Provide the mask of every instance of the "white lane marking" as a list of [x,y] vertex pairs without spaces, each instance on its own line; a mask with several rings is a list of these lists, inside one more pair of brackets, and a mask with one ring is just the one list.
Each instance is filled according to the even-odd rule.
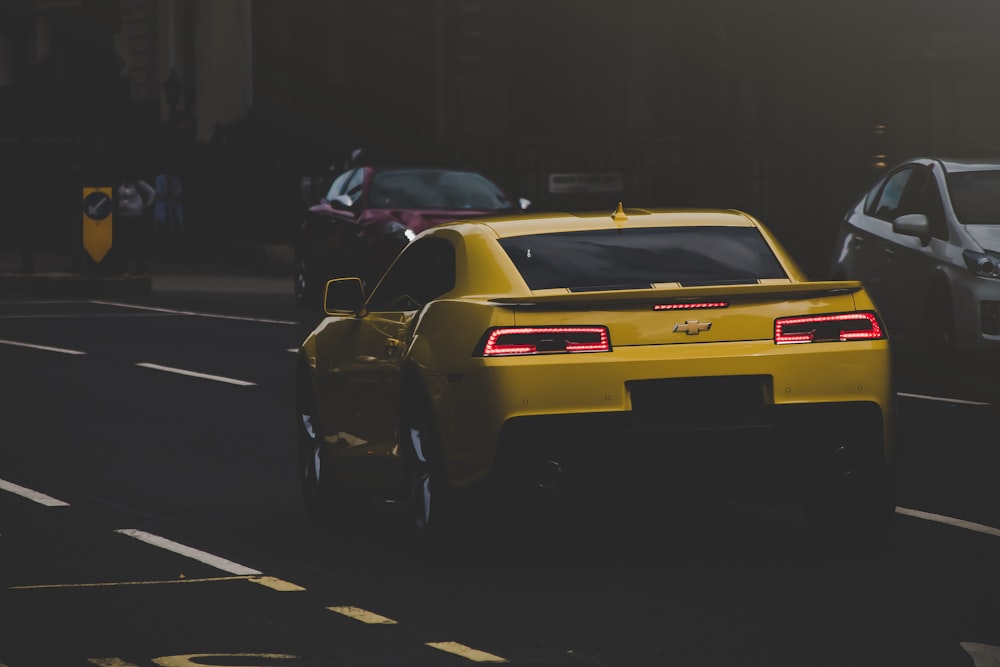
[[197,583],[209,583],[229,581],[252,581],[254,577],[246,576],[230,576],[226,577],[200,578],[185,578],[169,580],[128,581],[54,584],[12,586],[9,590],[30,590],[113,587],[126,586],[150,586]]
[[975,667],[1000,667],[1000,647],[985,644],[970,642],[960,642],[960,646],[972,657]]
[[262,572],[197,549],[193,548],[154,534],[135,529],[119,529],[114,532],[128,536],[154,546],[173,552],[234,575],[244,575],[261,576]]
[[298,353],[300,348],[296,347],[292,347],[294,348],[287,348],[287,351],[293,353]]
[[170,367],[160,365],[146,362],[140,362],[135,365],[145,368],[173,373],[186,376],[217,381],[240,386],[256,386],[256,383],[230,378]]
[[71,355],[83,355],[87,353],[81,351],[69,349],[46,346],[21,342],[8,340],[4,340],[0,339],[0,344],[22,347]]
[[398,624],[397,621],[357,607],[349,606],[333,606],[326,609],[353,619],[369,624],[384,624],[391,625]]
[[90,300],[89,303],[100,305],[105,305],[168,314],[212,318],[254,322],[290,325],[298,325],[299,322],[286,320],[230,315],[164,308],[98,300]]
[[433,648],[462,657],[475,662],[505,663],[509,661],[498,656],[471,648],[455,642],[430,642],[425,645]]
[[917,399],[950,403],[956,404],[980,406],[989,406],[989,403],[967,400],[938,397],[926,395],[898,392],[897,396]]
[[0,479],[0,489],[18,495],[35,502],[50,507],[61,507],[68,506],[70,504],[47,495],[2,479]]
[[900,507],[895,508],[896,513],[920,519],[941,523],[955,527],[986,534],[993,536],[1000,537],[1000,529],[984,525],[942,515]]

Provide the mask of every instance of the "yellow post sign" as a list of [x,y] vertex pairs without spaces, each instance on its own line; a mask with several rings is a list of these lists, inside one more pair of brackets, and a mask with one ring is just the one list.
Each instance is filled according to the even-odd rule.
[[101,262],[112,246],[112,214],[113,204],[111,187],[84,187],[82,191],[83,217],[83,246],[95,263]]

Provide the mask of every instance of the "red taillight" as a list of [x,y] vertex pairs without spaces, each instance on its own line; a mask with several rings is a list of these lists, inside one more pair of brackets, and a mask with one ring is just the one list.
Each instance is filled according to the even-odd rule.
[[500,327],[489,330],[484,337],[484,341],[479,349],[479,356],[494,356],[527,355],[551,353],[605,352],[612,350],[607,326],[553,326],[551,327]]
[[652,307],[654,311],[680,310],[709,309],[725,308],[729,306],[729,301],[708,301],[706,302],[686,302],[678,303],[656,304]]
[[826,342],[860,340],[874,340],[886,338],[884,332],[875,314],[867,311],[824,315],[777,318],[774,325],[774,339],[776,344]]

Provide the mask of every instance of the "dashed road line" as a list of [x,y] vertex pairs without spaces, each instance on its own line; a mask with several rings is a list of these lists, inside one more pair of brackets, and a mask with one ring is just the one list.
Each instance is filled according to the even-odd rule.
[[256,386],[256,383],[215,375],[171,367],[145,362],[136,363],[137,366],[192,377],[211,380],[241,386]]
[[350,606],[334,606],[332,607],[327,607],[328,610],[367,624],[375,624],[394,625],[399,623],[392,619],[361,608]]
[[145,531],[134,529],[117,529],[117,533],[128,536],[154,546],[179,554],[215,568],[236,575],[245,575],[260,576],[264,573],[257,570],[191,547]]
[[425,644],[432,648],[448,653],[459,656],[474,662],[503,663],[509,662],[507,659],[457,643],[453,642],[430,642]]
[[0,344],[34,349],[44,351],[54,352],[71,355],[85,355],[86,353],[82,351],[48,346],[27,343],[18,341],[6,340],[0,339]]
[[911,517],[940,523],[993,536],[1000,537],[1000,529],[989,526],[947,516],[901,507],[896,507],[896,513]]
[[139,305],[117,302],[113,302],[98,300],[92,300],[88,303],[134,309],[152,312],[169,314],[241,321],[287,325],[300,325],[298,321],[231,315],[184,310]]
[[8,481],[0,479],[0,489],[20,496],[33,501],[39,504],[50,507],[66,507],[70,504],[48,495]]
[[939,397],[927,395],[899,392],[898,391],[897,396],[922,400],[950,403],[953,404],[979,406],[989,406],[991,403],[961,399]]
[[1000,663],[1000,647],[986,644],[971,642],[960,642],[960,646],[973,659],[974,667],[997,667]]

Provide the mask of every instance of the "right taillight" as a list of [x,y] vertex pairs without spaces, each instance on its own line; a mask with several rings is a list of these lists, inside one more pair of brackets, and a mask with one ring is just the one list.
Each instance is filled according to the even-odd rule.
[[855,340],[876,340],[886,338],[885,333],[875,313],[867,311],[857,312],[777,318],[774,324],[774,340],[776,344],[850,341]]
[[612,351],[607,326],[542,326],[540,327],[497,327],[487,331],[476,351],[476,355],[485,357],[566,353],[607,352]]

